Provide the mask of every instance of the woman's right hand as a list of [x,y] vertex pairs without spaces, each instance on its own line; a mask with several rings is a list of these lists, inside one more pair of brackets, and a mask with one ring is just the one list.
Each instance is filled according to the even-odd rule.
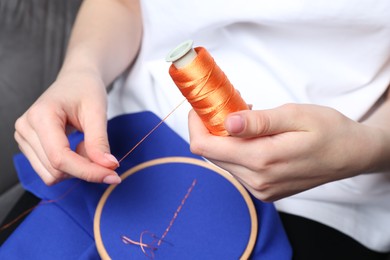
[[[58,78],[16,122],[15,138],[21,150],[26,156],[35,170],[48,186],[70,177],[76,177],[91,182],[103,182],[109,184],[115,184],[120,182],[120,178],[115,171],[119,164],[115,157],[111,155],[106,130],[107,120],[106,116],[107,96],[104,84],[100,77],[91,72],[78,71],[59,74]],[[84,133],[84,140],[77,148],[75,152],[71,150],[66,134],[72,127]]]

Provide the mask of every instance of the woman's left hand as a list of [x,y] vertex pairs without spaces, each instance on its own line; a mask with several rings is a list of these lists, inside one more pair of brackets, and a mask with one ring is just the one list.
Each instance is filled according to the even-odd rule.
[[353,176],[363,172],[371,171],[371,164],[378,152],[379,132],[375,129],[354,121],[348,118],[332,108],[314,105],[287,104],[274,109],[253,111],[249,110],[232,113],[225,119],[225,127],[231,135],[226,137],[214,136],[205,128],[201,120],[194,111],[190,112],[189,118],[190,140],[191,151],[206,158],[233,175],[257,198],[264,201],[273,201],[289,196],[325,183]]

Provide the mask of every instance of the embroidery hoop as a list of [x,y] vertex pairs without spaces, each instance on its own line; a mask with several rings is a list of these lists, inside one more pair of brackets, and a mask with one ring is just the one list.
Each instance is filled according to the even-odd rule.
[[[235,178],[225,171],[205,161],[188,157],[166,157],[152,160],[136,165],[125,172],[121,176],[122,181],[133,174],[139,171],[152,166],[171,163],[182,163],[194,165],[206,168],[222,176],[234,186],[243,198],[248,208],[251,223],[250,234],[247,245],[240,259],[248,259],[252,252],[256,241],[258,230],[258,223],[256,210],[253,202],[249,194],[246,190]],[[94,231],[95,243],[99,254],[102,259],[111,259],[104,245],[100,228],[101,217],[105,203],[110,195],[118,185],[110,185],[99,200],[95,213],[94,220]]]

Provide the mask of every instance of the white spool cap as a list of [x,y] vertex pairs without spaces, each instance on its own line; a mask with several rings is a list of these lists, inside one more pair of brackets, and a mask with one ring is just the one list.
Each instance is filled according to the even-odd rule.
[[191,63],[197,56],[197,54],[193,48],[193,41],[191,40],[187,40],[179,45],[171,51],[170,51],[166,57],[166,61],[168,62],[172,62],[174,66],[178,69],[182,68]]

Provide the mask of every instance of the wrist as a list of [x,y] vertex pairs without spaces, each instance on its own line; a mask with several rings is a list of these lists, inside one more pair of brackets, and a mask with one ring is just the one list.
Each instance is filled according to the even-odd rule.
[[390,133],[381,128],[377,127],[369,126],[365,126],[368,133],[367,137],[365,141],[366,146],[366,150],[363,145],[362,155],[366,157],[367,163],[364,172],[369,173],[390,171]]
[[94,59],[90,57],[84,52],[79,51],[81,52],[68,52],[65,59],[61,69],[58,75],[58,78],[65,76],[63,75],[78,73],[76,74],[83,73],[89,74],[92,76],[98,77],[102,78],[102,73]]

